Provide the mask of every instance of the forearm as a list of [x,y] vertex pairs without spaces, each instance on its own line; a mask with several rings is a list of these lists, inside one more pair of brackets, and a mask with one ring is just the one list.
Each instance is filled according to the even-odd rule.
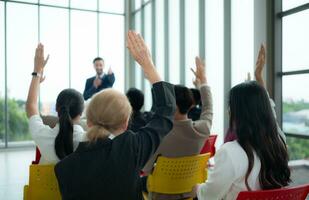
[[143,67],[144,73],[146,77],[152,85],[163,80],[161,78],[160,76],[152,62],[149,63],[145,64]]
[[26,110],[28,118],[32,117],[31,116],[39,114],[38,103],[38,99],[40,84],[40,78],[38,77],[33,77],[31,81],[31,82],[30,86],[27,100],[26,105]]

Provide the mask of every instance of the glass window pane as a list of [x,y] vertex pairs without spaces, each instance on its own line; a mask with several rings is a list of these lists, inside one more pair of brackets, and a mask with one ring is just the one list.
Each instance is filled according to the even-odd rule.
[[[141,80],[142,72],[140,66],[138,66],[137,62],[133,62],[135,63],[135,87],[139,89],[142,89],[142,84]],[[135,31],[136,31],[140,33],[141,33],[141,11],[140,11],[136,13],[134,17],[135,17]]]
[[285,10],[291,9],[298,6],[308,3],[309,3],[309,0],[282,0],[282,8],[283,12]]
[[0,147],[2,147],[4,146],[5,138],[5,126],[4,117],[5,113],[4,112],[4,108],[5,88],[5,73],[4,69],[5,65],[5,60],[4,53],[5,55],[4,42],[4,3],[2,2],[0,2]]
[[232,32],[232,47],[231,51],[232,53],[232,86],[242,82],[246,79],[248,71],[253,75],[254,65],[254,8],[253,10],[254,4],[254,0],[232,0]]
[[101,0],[99,1],[100,5],[99,4],[100,8],[101,11],[110,12],[120,13],[124,13],[124,1],[126,0]]
[[193,87],[192,79],[194,77],[190,69],[191,68],[195,69],[195,57],[200,55],[199,54],[199,0],[186,0],[185,2],[186,16],[185,14],[186,20],[185,18],[186,29],[185,27],[186,32],[185,37],[186,35],[185,54],[186,61],[185,66],[185,75],[186,79],[185,82],[186,86],[191,87]]
[[299,88],[304,88],[304,83],[308,83],[309,77],[308,73],[303,75],[283,76],[283,86],[282,90],[283,96],[283,129],[285,132],[309,135],[309,93]]
[[74,8],[86,9],[91,10],[97,10],[97,0],[86,0],[88,1],[82,0],[71,0],[71,7]]
[[52,5],[59,6],[63,6],[67,7],[68,5],[68,0],[40,0],[40,3],[43,4]]
[[165,21],[164,12],[164,0],[157,0],[155,1],[156,5],[156,56],[155,60],[156,66],[162,78],[164,78],[165,72],[164,74],[165,65],[164,58],[165,60],[165,55],[164,51],[165,47],[164,32],[164,25]]
[[[106,73],[110,66],[115,74],[116,79],[113,88],[118,89],[116,90],[124,91],[124,51],[125,47],[124,34],[124,17],[122,16],[106,14],[100,14],[100,51],[100,55],[105,61]],[[109,24],[113,24],[113,26],[109,26]]]
[[[289,155],[289,159],[292,160],[299,160],[304,159],[308,160],[309,156],[309,147],[308,149],[309,144],[309,140],[307,139],[303,139],[291,137],[287,137],[287,142]],[[294,168],[292,168],[294,173],[292,173],[292,175],[295,174],[295,170],[298,170]],[[301,181],[299,177],[297,178],[299,179],[293,179],[292,177],[292,180]],[[304,173],[305,177],[308,177],[308,175]],[[306,183],[301,183],[301,184],[305,184]],[[309,179],[305,180],[308,181],[308,180]],[[305,182],[307,183],[309,182]]]
[[34,3],[38,3],[38,0],[14,0],[16,1],[23,2]]
[[[8,81],[9,127],[8,133],[9,141],[13,141],[30,140],[31,138],[28,128],[28,122],[25,110],[25,103],[33,69],[33,65],[34,51],[38,40],[37,7],[29,5],[13,3],[7,3],[7,56]],[[19,83],[22,80],[24,84]]]
[[78,90],[78,91],[83,92],[84,90],[86,79],[92,77],[96,75],[93,66],[92,62],[95,57],[97,57],[97,17],[96,13],[79,11],[72,10],[71,15],[71,82],[71,87]]
[[[145,9],[145,21],[144,25],[145,31],[145,41],[151,52],[152,48],[152,11],[151,9],[152,3],[150,3],[146,5],[144,9]],[[144,107],[147,111],[151,109],[152,102],[151,87],[148,80],[144,79],[143,82],[144,80],[145,92],[144,90],[145,98]]]
[[56,99],[59,93],[64,89],[69,87],[69,53],[68,16],[68,11],[64,9],[60,9],[47,7],[41,7],[40,31],[41,37],[40,35],[41,41],[44,45],[46,54],[50,54],[50,58],[46,66],[45,71],[46,78],[45,83],[42,84],[40,92],[41,96],[41,112],[44,114],[56,114],[55,105]]
[[179,84],[180,80],[180,50],[179,52],[180,46],[179,44],[180,40],[180,36],[179,32],[180,28],[180,16],[179,18],[180,7],[179,0],[170,0],[169,3],[169,35],[168,39],[169,45],[169,82],[173,83],[174,84]]
[[207,75],[209,84],[211,87],[213,98],[213,114],[214,112],[213,120],[212,129],[211,133],[218,134],[218,140],[217,145],[222,144],[223,140],[224,128],[223,121],[225,112],[223,108],[224,102],[224,69],[223,40],[223,0],[211,0],[206,2],[206,30],[208,30],[206,36],[206,66],[207,64],[206,71]]
[[308,54],[309,50],[309,37],[308,39],[309,31],[309,27],[305,24],[308,24],[309,18],[309,10],[307,10],[302,12],[291,15],[283,18],[283,28],[282,37],[283,35],[282,44],[282,57],[283,71],[291,71],[296,70],[309,69],[309,58]]
[[142,0],[135,0],[134,4],[135,2],[135,10],[139,9],[140,8],[142,4]]

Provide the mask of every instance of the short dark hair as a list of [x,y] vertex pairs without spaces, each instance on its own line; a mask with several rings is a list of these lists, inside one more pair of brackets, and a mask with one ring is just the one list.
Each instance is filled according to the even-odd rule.
[[194,100],[193,104],[194,103],[196,105],[200,105],[201,103],[201,95],[199,90],[194,88],[189,89],[191,90]]
[[174,90],[175,90],[176,104],[180,113],[182,114],[186,114],[188,113],[190,109],[193,104],[193,97],[192,93],[189,88],[186,87],[181,85],[175,85]]
[[94,57],[93,64],[97,61],[103,61],[104,62],[103,58],[100,57],[96,57],[95,59]]
[[133,111],[140,111],[142,107],[144,104],[144,95],[142,91],[136,88],[131,88],[127,91],[126,95],[132,107]]

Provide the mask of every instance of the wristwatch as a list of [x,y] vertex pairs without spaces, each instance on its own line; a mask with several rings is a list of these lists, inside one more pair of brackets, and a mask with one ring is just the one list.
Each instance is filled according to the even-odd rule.
[[42,75],[42,74],[37,72],[33,72],[31,75],[34,77],[41,77]]

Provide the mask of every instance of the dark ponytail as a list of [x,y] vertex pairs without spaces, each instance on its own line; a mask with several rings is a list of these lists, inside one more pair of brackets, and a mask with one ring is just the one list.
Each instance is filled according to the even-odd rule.
[[84,101],[81,94],[75,90],[71,89],[66,89],[61,92],[58,96],[56,106],[58,114],[59,120],[59,132],[55,140],[55,150],[56,154],[60,160],[64,158],[73,152],[73,124],[72,119],[76,118],[79,115],[81,115],[84,107]]

